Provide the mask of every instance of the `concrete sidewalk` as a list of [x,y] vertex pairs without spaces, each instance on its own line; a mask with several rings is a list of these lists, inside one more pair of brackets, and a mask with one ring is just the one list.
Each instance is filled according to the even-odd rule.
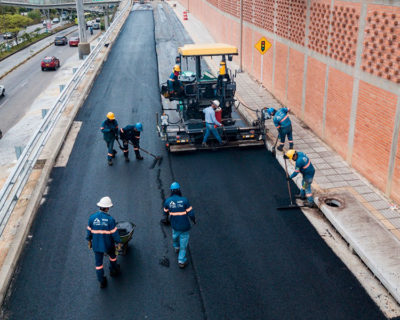
[[[292,114],[291,117],[293,128],[295,150],[307,153],[316,169],[316,175],[312,186],[316,196],[316,201],[320,209],[332,224],[374,274],[384,285],[396,300],[400,303],[400,215],[399,206],[391,201],[369,183],[344,161],[341,157],[322,141],[307,127]],[[272,94],[245,73],[238,73],[236,80],[237,86],[236,97],[241,103],[238,110],[250,123],[257,118],[254,110],[260,110],[265,107],[281,108],[282,104],[274,98]],[[173,9],[195,43],[211,43],[215,42],[200,22],[189,13],[189,20],[183,20],[183,7],[178,3],[173,2]],[[272,122],[267,120],[268,136],[268,147],[270,151],[275,141],[277,132]],[[219,59],[207,59],[208,64],[216,75],[218,71]],[[284,160],[281,152],[277,151],[277,159],[284,168]],[[293,180],[301,188],[301,174]],[[231,70],[240,69],[233,63],[229,63]],[[288,163],[290,174],[294,169],[293,163]]]

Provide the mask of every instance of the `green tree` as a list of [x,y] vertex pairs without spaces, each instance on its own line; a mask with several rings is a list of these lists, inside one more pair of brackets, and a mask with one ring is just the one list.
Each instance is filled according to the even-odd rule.
[[34,23],[39,23],[41,20],[41,14],[39,10],[35,9],[36,10],[33,10],[28,13],[28,17],[34,21]]

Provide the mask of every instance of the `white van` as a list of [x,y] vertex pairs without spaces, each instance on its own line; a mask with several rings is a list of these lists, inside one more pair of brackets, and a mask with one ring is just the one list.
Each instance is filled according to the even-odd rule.
[[53,24],[55,24],[60,22],[59,18],[54,18],[52,21]]

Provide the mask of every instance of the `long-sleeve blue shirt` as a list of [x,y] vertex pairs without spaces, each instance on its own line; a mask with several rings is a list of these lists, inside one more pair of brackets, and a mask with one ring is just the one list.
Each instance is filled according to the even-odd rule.
[[290,178],[294,178],[299,174],[297,173],[302,173],[304,178],[311,178],[315,175],[315,170],[309,158],[302,152],[297,152],[298,158],[297,156],[295,167],[295,171],[291,174]]
[[194,221],[195,217],[194,212],[187,198],[177,195],[173,195],[164,201],[164,215],[170,215],[170,219],[171,225],[174,230],[181,231],[189,231],[191,227],[190,220],[189,222],[189,217]]
[[291,125],[291,121],[287,113],[288,113],[288,108],[280,108],[275,114],[273,119],[274,125],[275,125],[277,129],[289,127]]
[[203,113],[205,114],[205,122],[209,124],[214,124],[218,126],[221,126],[221,123],[217,121],[215,115],[215,110],[211,107],[213,106],[206,107],[208,108],[203,109]]
[[103,122],[100,129],[103,134],[104,140],[109,141],[113,140],[118,133],[118,124],[117,120],[111,120],[107,119],[103,121]]
[[88,223],[87,230],[87,234],[86,238],[88,241],[92,240],[92,245],[93,251],[98,252],[108,252],[115,249],[115,243],[119,243],[121,242],[119,234],[117,230],[115,221],[113,217],[102,211],[98,211],[90,216]]

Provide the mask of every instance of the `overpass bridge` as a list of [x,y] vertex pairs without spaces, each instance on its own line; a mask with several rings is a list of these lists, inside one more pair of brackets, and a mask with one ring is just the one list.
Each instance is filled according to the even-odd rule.
[[[76,1],[68,0],[7,0],[5,1],[0,1],[0,5],[15,6],[37,9],[70,8],[76,8]],[[83,2],[84,7],[99,6],[115,4],[119,4],[121,0],[87,0]]]

